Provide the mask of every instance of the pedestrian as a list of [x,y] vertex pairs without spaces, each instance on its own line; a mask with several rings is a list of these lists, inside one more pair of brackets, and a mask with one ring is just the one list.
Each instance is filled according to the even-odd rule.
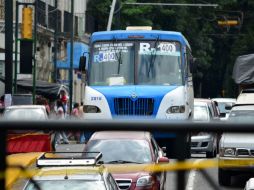
[[79,107],[79,103],[75,103],[72,111],[71,116],[73,119],[79,119],[80,117]]
[[83,118],[83,112],[84,114],[83,109],[83,103],[82,101],[79,107],[79,110],[80,118]]
[[[79,107],[80,120],[81,119],[84,117],[83,105],[84,106],[83,102],[82,101]],[[86,141],[85,133],[86,132],[82,131],[80,133],[80,143],[85,143]]]
[[[71,113],[71,119],[78,120],[80,119],[79,108],[79,103],[74,103],[74,106]],[[71,132],[71,135],[74,136],[75,140],[78,142],[80,142],[80,131],[75,131]]]
[[68,96],[66,95],[66,91],[65,90],[61,90],[60,93],[60,99],[62,102],[64,111],[65,111],[66,114],[67,112],[68,107],[67,109]]
[[[61,141],[65,144],[69,144],[69,141],[67,136],[65,132],[66,131],[57,131],[55,137],[55,142],[56,144],[60,144],[61,142]],[[61,120],[65,119],[65,115],[62,102],[61,100],[57,100],[56,105],[56,119]]]

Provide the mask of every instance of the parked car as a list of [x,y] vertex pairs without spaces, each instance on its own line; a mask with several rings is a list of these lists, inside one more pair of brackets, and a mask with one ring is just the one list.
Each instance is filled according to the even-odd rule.
[[213,98],[212,100],[216,102],[217,102],[219,110],[221,120],[226,120],[229,114],[231,109],[236,102],[236,99],[234,98]]
[[[254,174],[254,171],[252,167],[237,167],[234,165],[232,165],[232,160],[236,162],[243,159],[248,161],[253,159],[254,155],[254,146],[253,148],[254,140],[254,133],[223,133],[220,142],[219,146],[220,152],[219,157],[219,161],[227,165],[227,167],[218,169],[218,180],[220,185],[228,186],[231,185],[231,177],[235,175],[249,173]],[[243,101],[240,97],[240,101],[235,104],[232,109],[228,118],[227,122],[240,123],[254,123],[254,104],[249,103],[249,105],[244,104],[248,102],[247,98]]]
[[[165,162],[168,163],[169,159],[165,157],[162,149],[158,145],[153,137],[150,132],[144,132],[124,131],[120,132],[114,131],[100,131],[93,134],[89,140],[85,148],[85,151],[93,152],[94,151],[101,151],[103,156],[101,160],[108,167],[112,167],[112,166],[128,164],[137,165],[140,167],[147,164],[153,164]],[[118,184],[119,188],[123,190],[125,189],[132,190],[139,190],[143,189],[150,190],[155,190],[164,189],[165,184],[166,180],[166,172],[158,173],[144,171],[132,172],[127,171],[123,171],[120,173],[113,173],[113,176]]]
[[82,190],[86,189],[93,190],[99,189],[100,190],[119,190],[119,189],[113,177],[103,165],[99,163],[99,159],[101,158],[102,154],[98,152],[89,153],[89,157],[82,156],[82,153],[73,155],[71,152],[67,153],[59,153],[44,153],[37,159],[36,164],[38,171],[31,179],[24,181],[20,181],[13,185],[13,190],[19,189],[19,187],[23,186],[22,190],[37,190],[36,184],[41,189],[54,190],[58,189],[65,190]]
[[[51,151],[55,149],[54,140],[54,133],[50,131],[45,131],[25,130],[8,130],[7,143],[8,141],[7,146],[8,144],[7,150],[9,154],[12,153],[35,152],[38,152]],[[3,119],[8,120],[26,121],[31,120],[41,121],[44,120],[48,120],[48,117],[45,106],[39,105],[19,105],[15,106],[10,106],[6,108],[3,114]],[[25,144],[27,146],[22,146]]]
[[[196,134],[192,134],[191,139],[191,152],[194,153],[206,153],[206,157],[209,158],[216,157],[217,153],[217,134],[213,133],[208,133],[200,132]],[[219,114],[218,112],[214,101],[209,99],[194,99],[194,116],[193,121],[196,122],[206,122],[204,123],[215,121],[219,119]]]

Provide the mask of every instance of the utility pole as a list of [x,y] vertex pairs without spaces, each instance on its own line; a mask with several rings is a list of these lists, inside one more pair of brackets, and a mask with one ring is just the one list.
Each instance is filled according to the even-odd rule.
[[[58,11],[56,11],[55,26],[54,31],[55,29],[54,34],[54,82],[58,81],[57,80],[57,48],[58,50],[57,40],[58,24]],[[55,0],[55,8],[54,6],[55,10],[56,10],[58,6],[58,0]]]
[[12,94],[13,80],[13,1],[11,0],[5,0],[5,94]]
[[[7,0],[5,0],[5,94],[12,94],[13,76],[12,72],[13,66],[13,1]],[[7,133],[6,135],[7,130],[1,130],[0,135],[0,147],[1,151],[0,156],[0,172],[5,175],[6,169],[6,139]],[[5,183],[5,177],[0,178],[0,189],[4,189],[6,188]]]
[[37,66],[36,62],[37,40],[37,12],[38,2],[35,0],[34,3],[34,39],[33,37],[34,43],[34,49],[33,64],[33,104],[35,104],[36,99],[35,94],[36,96],[36,70]]
[[114,12],[116,3],[116,0],[113,0],[112,2],[109,18],[108,20],[107,31],[110,31],[111,29],[113,17]]
[[70,50],[70,61],[69,78],[69,89],[70,97],[69,102],[70,104],[69,103],[70,108],[69,106],[70,113],[71,115],[72,110],[72,106],[73,90],[73,48],[74,32],[74,0],[71,0],[71,19],[72,17],[71,22],[71,33]]

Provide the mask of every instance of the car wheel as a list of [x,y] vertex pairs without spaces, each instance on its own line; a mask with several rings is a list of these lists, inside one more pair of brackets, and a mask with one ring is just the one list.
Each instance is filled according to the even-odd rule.
[[219,168],[218,171],[218,180],[220,185],[225,186],[230,186],[231,184],[231,177],[230,172],[224,170]]
[[51,147],[52,151],[56,151],[56,142],[55,133],[52,133],[51,136]]
[[213,154],[213,158],[216,158],[217,156],[217,149],[215,147]]
[[211,151],[207,152],[206,153],[206,157],[209,158],[213,158],[214,156],[214,151],[209,152]]

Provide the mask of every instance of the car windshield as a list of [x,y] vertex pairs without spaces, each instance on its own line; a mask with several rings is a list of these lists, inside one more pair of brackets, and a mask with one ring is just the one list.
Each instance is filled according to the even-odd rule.
[[46,119],[46,116],[43,110],[42,109],[30,108],[21,108],[19,109],[7,109],[4,113],[4,119],[19,120],[42,120]]
[[[73,180],[44,180],[38,181],[40,180],[36,181],[36,182],[42,190],[106,190],[105,185],[103,181],[91,181]],[[29,183],[25,189],[26,190],[38,190],[33,183]]]
[[152,161],[150,148],[148,142],[144,140],[125,140],[119,139],[121,140],[91,140],[88,144],[86,148],[86,151],[92,152],[96,152],[97,151],[102,152],[102,160],[104,163],[108,163],[112,162],[117,161],[124,163],[132,162],[141,163],[149,163]]
[[206,106],[195,105],[194,108],[194,121],[209,121],[209,114]]
[[98,86],[125,85],[129,85],[134,84],[134,42],[98,42],[93,45],[93,55],[92,59],[90,81],[90,85]]
[[228,121],[232,122],[236,122],[245,123],[252,122],[253,124],[254,120],[254,111],[252,110],[235,110],[231,112],[228,118]]
[[138,84],[145,85],[145,84],[160,85],[178,85],[182,84],[181,60],[180,45],[178,42],[171,42],[161,41],[157,40],[152,42],[147,41],[139,43],[138,60]]

